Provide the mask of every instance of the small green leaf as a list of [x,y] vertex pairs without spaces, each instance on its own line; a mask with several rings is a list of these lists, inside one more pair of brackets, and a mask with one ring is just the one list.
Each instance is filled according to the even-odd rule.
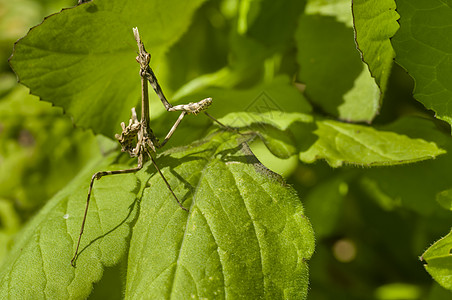
[[132,31],[132,27],[138,27],[144,43],[156,62],[179,37],[189,25],[193,13],[204,0],[184,2],[155,0],[150,3],[144,0],[134,1],[116,1],[96,0],[73,8],[64,10],[45,19],[43,23],[31,29],[29,33],[16,44],[11,62],[12,67],[18,75],[20,82],[29,87],[33,94],[38,95],[41,99],[62,107],[73,116],[76,124],[111,137],[120,130],[119,123],[129,118],[130,108],[138,104],[139,94],[139,68],[134,58],[137,49]]
[[432,277],[442,286],[447,289],[452,291],[452,230],[448,235],[439,240],[435,243],[422,255],[421,260],[426,262],[425,267]]
[[430,142],[420,139],[412,139],[407,136],[398,134],[390,131],[380,131],[371,127],[360,125],[343,123],[331,120],[321,120],[316,122],[317,128],[314,133],[319,137],[308,150],[300,153],[300,159],[305,162],[310,163],[323,158],[333,167],[337,167],[347,164],[366,166],[391,165],[404,164],[412,162],[431,159],[446,152],[437,146],[434,142]]
[[[160,176],[149,163],[136,174],[106,176],[95,183],[85,229],[75,269],[70,263],[78,236],[85,205],[88,185],[92,172],[105,169],[114,155],[86,168],[70,185],[51,200],[31,223],[22,231],[0,272],[0,297],[57,298],[85,298],[90,294],[93,284],[101,279],[104,267],[118,264],[127,253],[126,298],[163,298],[186,299],[193,296],[199,298],[233,297],[238,296],[305,299],[309,280],[307,262],[313,253],[314,239],[311,225],[304,215],[302,205],[294,190],[283,182],[280,176],[268,170],[257,160],[244,142],[250,137],[224,132],[216,132],[206,139],[185,147],[175,148],[161,154],[156,161],[175,192],[190,212],[180,209]],[[112,165],[106,169],[122,169],[128,165]]]
[[354,21],[354,27],[356,35],[355,39],[362,54],[363,59],[368,65],[371,73],[380,88],[383,95],[386,91],[386,87],[395,55],[390,40],[398,30],[399,26],[397,22],[399,15],[395,10],[396,6],[394,0],[356,0],[352,2],[352,6]]
[[400,15],[400,28],[392,40],[396,55],[396,61],[403,66],[414,79],[415,83],[414,97],[427,108],[435,111],[438,118],[452,124],[452,83],[450,79],[452,75],[452,46],[449,38],[452,34],[452,5],[450,1],[436,0],[425,1],[421,0],[397,0],[397,10]]

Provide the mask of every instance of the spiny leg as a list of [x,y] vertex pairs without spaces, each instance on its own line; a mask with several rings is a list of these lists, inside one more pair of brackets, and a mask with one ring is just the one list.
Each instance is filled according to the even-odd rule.
[[181,209],[182,209],[188,212],[189,210],[183,206],[179,199],[178,199],[170,185],[165,177],[156,163],[154,159],[148,149],[146,147],[146,151],[150,158],[152,163],[164,181],[167,187],[177,202]]
[[89,188],[86,205],[84,215],[78,240],[76,248],[75,253],[71,261],[71,265],[75,268],[75,261],[77,257],[80,244],[82,235],[83,233],[87,215],[89,205],[94,182],[97,178],[97,180],[105,176],[119,174],[134,173],[142,169],[142,165],[140,163],[138,166],[134,168],[121,170],[111,171],[101,171],[96,173],[92,176]]

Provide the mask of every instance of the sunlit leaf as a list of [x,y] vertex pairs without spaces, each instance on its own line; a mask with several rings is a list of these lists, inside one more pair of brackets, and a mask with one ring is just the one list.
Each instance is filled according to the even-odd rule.
[[315,160],[323,158],[333,167],[338,167],[344,164],[360,165],[364,166],[393,165],[404,164],[434,158],[446,152],[434,143],[419,139],[412,139],[407,136],[398,134],[390,131],[380,131],[371,127],[360,125],[350,124],[329,120],[322,120],[316,122],[317,129],[313,132],[319,137],[308,150],[300,153],[300,159],[306,162],[314,162]]
[[130,108],[137,105],[140,93],[139,67],[135,60],[137,48],[132,31],[132,27],[139,27],[143,42],[156,61],[179,38],[190,23],[191,16],[204,0],[185,2],[173,1],[115,1],[95,0],[61,12],[49,17],[41,24],[31,29],[29,33],[16,44],[11,62],[12,67],[18,75],[20,82],[29,87],[32,93],[44,100],[64,108],[66,112],[73,116],[76,124],[111,137],[120,130],[119,124],[129,118]]

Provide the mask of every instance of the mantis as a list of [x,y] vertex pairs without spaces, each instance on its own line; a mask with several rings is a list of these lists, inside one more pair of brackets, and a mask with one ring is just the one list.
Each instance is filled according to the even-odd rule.
[[[164,95],[155,75],[149,65],[151,56],[146,50],[139,34],[138,28],[133,28],[134,36],[138,46],[138,55],[135,60],[140,64],[141,90],[141,118],[139,121],[134,107],[131,111],[131,118],[127,127],[123,121],[121,124],[122,130],[121,134],[116,134],[115,137],[119,142],[122,148],[121,152],[128,152],[131,157],[137,157],[138,162],[136,167],[122,170],[104,171],[97,172],[92,176],[89,187],[85,209],[80,231],[74,256],[71,261],[71,265],[75,267],[75,263],[84,229],[93,187],[95,181],[100,179],[105,176],[120,174],[134,173],[142,169],[147,158],[149,158],[168,188],[181,209],[188,211],[177,197],[155,161],[153,154],[167,143],[184,117],[189,114],[196,114],[203,112],[210,118],[221,126],[226,128],[227,127],[204,111],[212,104],[212,98],[206,98],[197,102],[173,106],[169,103]],[[153,88],[155,92],[159,97],[166,110],[170,112],[181,111],[180,115],[162,142],[155,136],[150,126],[150,118],[148,92],[148,81]]]

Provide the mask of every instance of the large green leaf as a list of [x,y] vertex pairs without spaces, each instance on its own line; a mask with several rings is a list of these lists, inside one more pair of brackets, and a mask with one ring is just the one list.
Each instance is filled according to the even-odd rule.
[[436,117],[452,124],[452,80],[452,45],[449,38],[452,34],[452,2],[442,0],[397,0],[397,10],[400,15],[400,29],[392,40],[396,55],[396,61],[403,66],[414,79],[415,83],[414,97],[418,100],[427,108],[435,111]]
[[[59,298],[86,298],[90,293],[93,282],[100,281],[104,267],[117,264],[127,253],[126,298],[172,298],[176,299],[221,297],[234,299],[238,296],[304,299],[307,293],[308,281],[307,261],[313,253],[314,241],[311,225],[303,213],[303,207],[294,190],[283,182],[279,175],[273,173],[260,164],[243,141],[250,137],[217,131],[204,140],[186,147],[174,148],[162,154],[157,161],[165,176],[185,207],[190,209],[189,214],[178,207],[162,179],[148,163],[138,174],[107,176],[96,182],[76,268],[71,267],[70,262],[77,240],[85,204],[88,182],[94,170],[104,169],[112,161],[111,157],[85,169],[69,186],[56,196],[22,232],[0,272],[0,297]],[[108,169],[123,169],[127,165],[112,165]]]
[[363,60],[368,64],[370,71],[380,88],[383,95],[386,90],[386,87],[395,55],[390,40],[399,28],[397,21],[400,15],[395,11],[396,5],[394,0],[355,0],[351,2],[354,20],[355,37],[358,47],[361,51]]
[[63,108],[73,116],[77,125],[92,129],[96,132],[112,137],[119,129],[120,122],[128,119],[131,108],[138,103],[140,82],[138,72],[139,68],[134,58],[137,49],[131,28],[138,26],[142,39],[148,50],[158,61],[162,54],[179,38],[190,23],[193,13],[204,0],[199,0],[186,2],[157,0],[149,1],[117,1],[95,0],[47,17],[42,24],[31,29],[29,33],[16,44],[11,62],[12,67],[18,75],[20,82],[29,87],[32,93]]
[[422,256],[421,259],[426,262],[425,267],[432,277],[442,286],[447,289],[452,291],[452,230],[448,235],[444,237],[431,246]]
[[[159,188],[146,190],[142,198],[155,200],[142,203],[140,218],[135,226],[131,242],[127,283],[127,295],[136,299],[150,294],[153,298],[166,298],[184,299],[192,297],[215,298],[229,297],[234,298],[244,294],[249,298],[258,298],[264,296],[272,298],[292,297],[297,298],[304,294],[307,281],[305,265],[302,258],[312,251],[312,236],[301,209],[299,201],[294,198],[293,191],[282,185],[276,174],[272,174],[258,163],[244,144],[240,145],[232,140],[228,141],[219,136],[209,143],[183,153],[175,153],[184,163],[185,169],[175,169],[174,173],[186,180],[182,187],[176,186],[175,191],[189,195],[185,205],[190,204],[190,218],[176,206],[167,206],[167,200],[159,196]],[[159,178],[153,178],[152,182],[164,189],[164,185]]]

